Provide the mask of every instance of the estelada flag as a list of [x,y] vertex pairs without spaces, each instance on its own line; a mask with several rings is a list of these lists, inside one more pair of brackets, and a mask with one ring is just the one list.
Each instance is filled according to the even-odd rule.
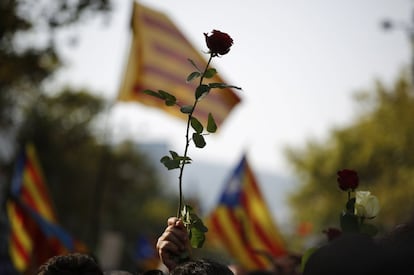
[[147,270],[156,269],[160,266],[161,262],[158,253],[156,249],[156,238],[152,238],[149,236],[144,235],[140,235],[137,239],[135,244],[134,255],[134,259],[137,266],[138,270],[146,271]]
[[61,254],[71,252],[87,252],[86,247],[79,241],[74,238],[58,225],[51,199],[49,195],[38,159],[33,145],[28,144],[20,154],[16,162],[15,172],[12,181],[10,195],[6,204],[10,227],[9,248],[9,256],[15,268],[20,272],[24,272],[31,268],[35,268],[46,261],[50,257]]
[[[188,105],[193,105],[195,98],[195,91],[199,83],[197,81],[191,82],[186,81],[188,75],[196,70],[188,59],[192,60],[198,68],[203,69],[207,64],[200,51],[196,50],[174,24],[166,15],[135,2],[132,17],[132,23],[133,37],[126,69],[118,96],[118,101],[135,101],[153,107],[159,108],[172,115],[187,120],[187,115],[182,114],[177,106],[166,106],[163,100],[143,93],[147,89],[155,91],[162,90],[174,95],[181,106]],[[230,88],[224,89],[212,89],[208,95],[200,101],[193,115],[202,122],[207,122],[208,114],[212,113],[216,123],[219,127],[231,111],[240,101],[239,96]],[[207,80],[209,82],[230,84],[223,81],[217,74],[214,78]],[[205,39],[202,31],[199,38]]]
[[212,211],[206,219],[208,230],[207,241],[222,246],[236,260],[238,264],[247,270],[266,269],[272,267],[273,263],[272,260],[278,257],[287,255],[287,251],[282,236],[272,218],[254,175],[244,155],[227,182],[216,207]]

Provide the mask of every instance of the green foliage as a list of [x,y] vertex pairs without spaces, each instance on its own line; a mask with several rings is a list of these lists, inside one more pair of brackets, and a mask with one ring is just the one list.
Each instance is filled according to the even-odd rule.
[[414,209],[414,135],[414,124],[411,120],[414,116],[414,97],[411,86],[405,77],[401,77],[391,89],[386,89],[380,82],[373,93],[359,93],[360,105],[365,109],[351,125],[333,130],[328,139],[320,142],[311,141],[302,149],[295,149],[289,148],[286,152],[288,158],[298,175],[301,185],[297,192],[293,193],[289,200],[294,210],[294,216],[297,221],[312,221],[318,233],[324,228],[338,225],[338,218],[337,213],[341,213],[343,194],[336,185],[336,172],[341,169],[348,168],[358,171],[361,182],[360,190],[370,190],[378,197],[381,207],[381,211],[375,222],[380,230],[384,230],[407,220]]
[[207,131],[210,133],[215,133],[217,130],[217,126],[214,119],[213,115],[210,113],[209,112],[207,126]]
[[[16,126],[19,107],[33,96],[42,91],[38,87],[62,65],[61,59],[57,50],[55,38],[60,29],[85,19],[89,19],[98,14],[109,12],[110,8],[109,0],[74,1],[66,0],[59,1],[58,5],[54,0],[44,1],[26,1],[6,0],[0,6],[0,58],[1,62],[0,77],[0,130],[7,130]],[[35,37],[40,38],[40,43],[29,42],[30,35],[39,34]]]
[[181,212],[181,216],[184,224],[189,232],[190,242],[191,246],[195,248],[201,248],[203,245],[205,241],[205,234],[208,230],[207,228],[202,221],[194,212],[192,207],[188,205],[185,205],[182,210]]
[[96,132],[96,120],[105,106],[103,101],[85,92],[74,92],[67,90],[55,96],[41,96],[33,107],[26,110],[25,117],[19,136],[20,143],[27,141],[33,141],[38,153],[50,194],[53,199],[58,216],[59,223],[66,229],[93,249],[102,230],[109,230],[121,233],[127,245],[125,249],[130,249],[139,234],[146,234],[155,236],[165,228],[165,217],[172,214],[168,212],[176,202],[175,197],[164,193],[153,169],[148,163],[146,156],[142,155],[136,144],[127,141],[114,147],[99,142],[100,132]]
[[201,135],[195,132],[194,134],[193,132],[192,138],[196,147],[199,148],[204,148],[206,145],[205,139],[204,139],[203,135]]
[[210,68],[206,70],[204,74],[205,79],[206,78],[210,78],[214,77],[217,73],[216,69],[212,68]]
[[202,70],[198,68],[198,67],[193,60],[188,58],[187,60],[189,61],[189,62],[197,71],[198,72],[200,73],[200,77],[201,75]]
[[192,127],[195,131],[198,134],[202,133],[204,129],[203,125],[199,122],[199,120],[194,117],[191,117],[190,122],[190,123]]
[[183,164],[187,164],[191,163],[191,158],[190,158],[187,156],[182,156],[178,155],[175,151],[171,151],[170,149],[171,158],[170,156],[165,156],[161,158],[160,162],[164,164],[165,167],[169,170],[177,169],[181,167],[182,167]]
[[209,93],[210,89],[210,87],[209,86],[205,84],[202,84],[198,86],[196,90],[195,95],[196,100],[200,100]]
[[241,90],[241,88],[237,86],[230,85],[223,83],[210,83],[207,85],[211,88],[220,88],[218,89],[232,88],[236,89]]
[[[125,255],[128,250],[132,251],[135,239],[140,233],[157,236],[165,229],[165,218],[171,215],[170,210],[176,198],[170,194],[164,194],[152,167],[149,167],[146,157],[140,153],[135,144],[127,141],[122,144],[110,146],[102,142],[105,133],[100,132],[101,121],[98,121],[105,107],[105,101],[90,95],[88,91],[74,92],[69,89],[62,91],[49,90],[47,94],[43,84],[57,71],[65,65],[56,46],[68,41],[70,46],[76,46],[78,36],[67,27],[86,24],[90,20],[99,16],[110,15],[110,0],[96,0],[80,1],[62,0],[58,1],[8,0],[0,3],[0,135],[10,136],[9,145],[17,148],[27,141],[32,141],[37,149],[38,155],[60,224],[67,230],[94,250],[99,234],[102,230],[114,230],[120,232],[125,239]],[[1,168],[10,183],[13,166],[12,160],[0,159]],[[165,104],[170,105],[175,101],[164,94],[168,99]],[[130,265],[136,267],[129,256],[125,256]],[[17,138],[9,133],[18,132]],[[33,43],[33,35],[39,43]]]
[[[189,61],[197,71],[190,73],[187,77],[187,81],[191,81],[200,78],[200,82],[195,91],[195,100],[192,106],[188,105],[181,106],[175,96],[164,91],[158,90],[157,92],[150,90],[143,90],[145,94],[152,96],[165,101],[166,105],[171,106],[176,105],[180,107],[180,111],[188,116],[185,136],[186,142],[183,156],[178,155],[176,152],[170,151],[171,156],[165,156],[160,159],[161,163],[169,170],[180,169],[179,176],[179,203],[177,216],[186,220],[185,224],[189,233],[190,241],[193,247],[200,247],[203,245],[205,238],[204,234],[207,230],[200,219],[193,212],[189,205],[183,205],[182,182],[184,168],[186,164],[190,164],[191,160],[188,156],[188,152],[190,141],[190,125],[193,132],[191,138],[196,148],[203,148],[207,145],[203,134],[205,128],[202,124],[193,114],[199,101],[209,94],[210,90],[214,88],[237,87],[227,85],[223,83],[217,83],[203,84],[204,78],[211,78],[218,73],[215,69],[209,67],[212,58],[218,55],[210,54],[210,57],[203,71],[199,69],[192,59],[188,59]],[[217,128],[213,115],[209,112],[206,129],[208,133],[212,133],[216,132]]]
[[341,229],[345,232],[359,232],[359,224],[358,217],[352,213],[348,212],[341,213],[340,218],[340,225]]
[[348,200],[346,204],[346,211],[350,213],[354,213],[355,208],[355,204],[356,200],[355,198],[352,198]]
[[183,106],[180,108],[180,110],[181,112],[185,114],[189,114],[193,112],[193,106],[187,105]]
[[175,96],[167,92],[162,90],[158,90],[157,92],[147,89],[142,92],[146,94],[164,100],[165,104],[168,106],[173,106],[177,104],[176,102],[177,100]]
[[197,71],[198,72],[192,72],[187,78],[187,82],[189,82],[201,76],[201,73]]

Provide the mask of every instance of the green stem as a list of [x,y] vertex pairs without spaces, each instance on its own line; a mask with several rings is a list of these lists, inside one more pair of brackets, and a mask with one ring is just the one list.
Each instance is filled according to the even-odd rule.
[[[183,207],[183,198],[182,185],[182,181],[185,163],[187,157],[188,149],[190,144],[190,140],[191,140],[189,136],[191,120],[192,116],[193,118],[193,113],[197,105],[198,101],[197,99],[196,99],[193,104],[192,109],[188,116],[186,130],[186,142],[184,152],[184,159],[181,164],[180,166],[179,181],[179,205],[177,215],[177,217],[181,217],[181,213],[180,212]],[[201,86],[203,82],[206,71],[207,71],[213,57],[213,54],[211,54],[202,74],[200,78],[199,86]]]

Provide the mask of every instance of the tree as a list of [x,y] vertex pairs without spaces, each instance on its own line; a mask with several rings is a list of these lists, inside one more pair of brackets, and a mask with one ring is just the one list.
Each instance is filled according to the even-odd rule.
[[[74,91],[70,89],[46,91],[45,84],[59,68],[65,65],[57,47],[57,34],[66,27],[85,22],[98,15],[110,15],[110,0],[62,0],[58,1],[10,0],[2,0],[0,4],[0,139],[9,138],[6,143],[19,149],[27,141],[34,142],[61,226],[84,242],[94,251],[101,230],[115,230],[123,235],[126,245],[125,252],[132,250],[131,246],[140,233],[148,233],[158,236],[164,230],[166,217],[175,211],[176,197],[163,193],[163,187],[156,178],[153,170],[136,145],[130,141],[115,145],[108,144],[102,139],[101,122],[99,118],[104,115],[105,103],[102,99],[94,97],[86,91]],[[0,171],[6,182],[10,184],[14,157],[8,159],[0,155]],[[76,37],[66,37],[70,43],[76,42]],[[129,257],[125,257],[125,264],[132,264]]]
[[339,214],[343,209],[346,198],[344,193],[339,190],[336,180],[336,171],[346,168],[355,170],[359,173],[360,183],[359,190],[369,190],[379,198],[381,206],[381,210],[378,217],[372,220],[384,230],[403,222],[407,221],[414,211],[414,149],[414,125],[412,121],[414,114],[414,101],[413,88],[409,83],[408,78],[402,75],[390,90],[378,81],[374,93],[359,93],[358,97],[362,108],[359,116],[352,124],[345,127],[333,130],[327,140],[321,142],[309,141],[305,147],[301,149],[288,148],[287,153],[288,159],[297,173],[302,186],[290,197],[295,217],[298,221],[312,221],[319,232],[330,226],[339,227]]
[[[147,161],[147,157],[140,152],[140,148],[133,142],[128,140],[118,145],[111,145],[99,142],[99,134],[105,134],[98,130],[99,115],[105,107],[103,100],[84,91],[76,92],[67,89],[54,96],[41,95],[35,105],[26,110],[19,138],[21,145],[28,141],[34,142],[51,196],[58,214],[58,221],[64,228],[83,241],[93,250],[96,246],[100,233],[106,230],[119,232],[124,239],[126,245],[124,253],[133,250],[136,239],[140,234],[158,236],[165,227],[166,217],[171,216],[176,206],[176,196],[163,191],[163,186],[158,180],[154,170]],[[131,257],[123,257],[126,265],[132,267]]]
[[13,145],[13,136],[11,132],[18,128],[20,105],[31,105],[33,100],[38,94],[43,92],[43,82],[63,65],[56,47],[56,35],[60,29],[89,19],[94,15],[101,13],[109,14],[110,8],[109,0],[64,0],[58,1],[12,0],[3,0],[0,4],[0,58],[1,62],[0,75],[0,131],[2,138],[9,137],[8,144]]

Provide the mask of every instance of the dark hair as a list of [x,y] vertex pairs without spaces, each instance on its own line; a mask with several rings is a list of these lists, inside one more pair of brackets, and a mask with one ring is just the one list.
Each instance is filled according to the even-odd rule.
[[346,275],[351,274],[355,275],[378,274],[384,274],[377,272],[380,260],[380,251],[378,246],[370,236],[364,234],[354,233],[346,233],[328,243],[317,250],[310,256],[304,268],[303,275],[329,275],[333,274],[338,275]]
[[73,253],[71,254],[61,255],[55,256],[51,258],[38,269],[37,275],[104,275],[102,270],[97,263],[94,258],[86,254]]
[[256,270],[249,271],[245,274],[250,275],[272,275],[277,273],[267,270],[258,270],[260,269]]
[[225,265],[212,260],[206,259],[199,259],[197,260],[190,260],[182,263],[175,267],[170,273],[170,275],[207,275],[211,275],[215,274],[220,275],[234,275],[232,271]]
[[154,270],[148,270],[142,273],[142,275],[164,275],[164,272],[160,270],[156,269],[152,269]]

